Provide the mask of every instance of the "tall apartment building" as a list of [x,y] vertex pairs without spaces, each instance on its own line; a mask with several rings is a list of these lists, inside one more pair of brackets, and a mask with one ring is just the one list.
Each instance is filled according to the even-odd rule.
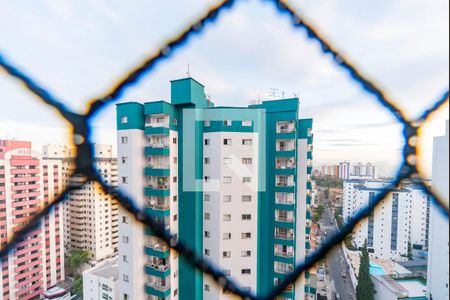
[[[432,206],[431,212],[430,241],[428,259],[427,290],[427,294],[431,300],[444,299],[449,299],[449,220],[441,213],[437,207]],[[434,138],[433,161],[432,184],[433,191],[443,199],[448,205],[449,201],[449,124],[447,120],[446,135],[441,137]]]
[[350,177],[350,162],[344,161],[346,162],[340,162],[339,165],[339,178],[344,179],[349,179]]
[[[42,158],[40,154],[32,150],[31,142],[8,140],[0,140],[0,245],[2,246],[37,213],[60,193],[63,187],[62,171],[61,164],[50,161]],[[0,284],[0,299],[35,299],[41,297],[46,290],[65,279],[64,269],[63,224],[62,208],[58,205],[43,220],[40,226],[31,232],[24,240],[20,242],[8,256],[2,258]]]
[[[391,192],[386,199],[380,202],[370,215],[356,226],[353,232],[353,244],[360,249],[367,240],[369,253],[378,258],[397,260],[407,260],[409,251],[413,249],[422,250],[427,250],[428,246],[429,219],[430,205],[430,197],[426,195],[421,187],[411,184],[404,184],[402,187]],[[359,211],[370,203],[375,200],[376,195],[380,193],[390,182],[382,181],[345,180],[344,184],[343,207],[343,217],[346,222]]]
[[[269,101],[248,107],[215,107],[205,98],[204,87],[192,78],[171,81],[171,103],[161,101],[145,103],[121,103],[117,107],[119,173],[119,187],[136,201],[139,206],[156,219],[178,238],[222,268],[225,273],[234,278],[244,287],[261,295],[278,283],[294,266],[296,262],[304,259],[309,250],[311,186],[310,175],[312,171],[312,120],[299,120],[299,99]],[[138,223],[120,207],[119,236],[120,299],[229,299],[230,295],[211,281],[209,277],[194,269],[147,229]],[[303,279],[288,288],[280,299],[304,299],[316,294],[314,288],[309,286],[310,273],[306,273]]]
[[[111,257],[118,251],[118,202],[112,199],[110,195],[100,190],[97,184],[93,183],[87,183],[81,189],[71,192],[67,201],[63,203],[64,211],[64,223],[65,245],[66,251],[75,250],[86,250],[91,253],[93,261],[100,261],[106,258]],[[109,185],[117,188],[117,159],[113,153],[112,145],[95,145],[95,163],[99,173]],[[74,163],[75,151],[69,147],[61,145],[48,145],[43,147],[43,154],[46,160],[60,164],[63,171],[64,184],[69,184],[69,175],[74,171],[75,165]],[[73,182],[83,182],[84,178],[80,175],[70,179]]]

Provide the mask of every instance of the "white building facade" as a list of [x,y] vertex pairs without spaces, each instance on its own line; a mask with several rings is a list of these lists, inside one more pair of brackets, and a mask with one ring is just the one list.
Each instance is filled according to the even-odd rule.
[[83,299],[88,300],[95,300],[99,299],[112,300],[119,300],[119,289],[118,285],[119,281],[119,272],[118,257],[115,257],[104,260],[92,268],[84,271],[83,274]]
[[[398,189],[393,191],[382,201],[377,206],[368,217],[360,222],[355,228],[352,235],[354,244],[357,248],[361,248],[367,240],[369,253],[378,258],[396,260],[407,260],[412,249],[427,250],[428,246],[428,230],[429,222],[428,217],[430,206],[430,198],[418,187],[412,184],[407,184]],[[352,217],[361,209],[370,204],[382,190],[390,184],[390,182],[382,181],[345,180],[344,182],[343,201],[343,215],[344,221],[348,221]]]
[[[427,294],[430,299],[449,299],[449,223],[448,218],[441,213],[438,208],[432,205],[431,213],[430,242],[428,260],[427,289]],[[434,138],[433,161],[432,186],[433,191],[448,205],[449,201],[449,124],[447,120],[446,135],[441,137]]]

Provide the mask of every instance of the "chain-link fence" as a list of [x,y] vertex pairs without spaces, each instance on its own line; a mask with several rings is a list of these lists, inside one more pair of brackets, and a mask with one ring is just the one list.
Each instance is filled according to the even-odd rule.
[[[409,119],[383,91],[377,84],[365,76],[348,58],[344,56],[319,33],[315,27],[306,20],[284,0],[261,0],[267,2],[271,2],[279,13],[288,17],[293,27],[305,31],[310,41],[319,43],[322,53],[332,56],[336,65],[344,69],[355,83],[359,85],[389,111],[403,127],[403,160],[395,178],[389,186],[376,196],[376,200],[361,210],[348,221],[343,228],[331,236],[313,253],[294,268],[293,272],[286,276],[284,280],[266,295],[260,296],[253,295],[239,286],[234,280],[227,276],[217,267],[166,232],[162,226],[140,209],[124,194],[108,185],[100,176],[94,166],[93,144],[91,138],[91,122],[100,110],[120,99],[124,92],[147,75],[162,61],[171,57],[177,50],[185,45],[193,35],[201,34],[208,24],[215,22],[224,10],[233,8],[238,1],[234,0],[225,0],[213,6],[204,14],[130,72],[105,95],[91,101],[88,105],[86,114],[79,114],[71,111],[58,99],[15,66],[0,53],[0,66],[8,74],[23,83],[24,87],[44,103],[56,110],[69,124],[72,130],[72,139],[77,149],[76,168],[72,176],[84,174],[86,181],[97,181],[105,192],[112,193],[122,206],[140,222],[151,228],[154,234],[169,244],[171,248],[177,251],[192,265],[213,277],[216,282],[231,292],[245,299],[272,299],[279,295],[305,271],[309,269],[322,259],[351,232],[358,222],[367,217],[374,208],[394,189],[404,180],[412,179],[419,183],[444,215],[448,218],[448,206],[436,196],[425,183],[418,170],[418,133],[431,114],[447,102],[449,94],[448,90],[427,110],[418,119]],[[83,185],[71,185],[39,213],[34,216],[27,225],[17,232],[0,251],[0,257],[4,257],[32,230],[39,225],[41,219],[49,213],[54,206],[64,201],[70,192],[82,188]]]

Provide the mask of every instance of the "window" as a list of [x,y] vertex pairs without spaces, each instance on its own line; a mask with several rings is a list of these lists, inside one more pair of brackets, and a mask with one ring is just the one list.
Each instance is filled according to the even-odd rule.
[[208,231],[204,231],[204,237],[206,238],[210,238],[210,232]]
[[122,137],[121,138],[121,143],[124,144],[128,144],[128,137],[126,136]]
[[224,195],[223,198],[223,202],[231,202],[232,196],[230,195]]
[[173,179],[173,183],[177,183],[177,176],[174,176]]
[[232,177],[230,176],[224,176],[223,179],[223,183],[226,184],[231,184],[232,182]]
[[232,164],[232,158],[224,158],[224,164]]
[[223,251],[222,255],[224,259],[225,258],[231,258],[231,251]]
[[130,299],[128,294],[124,293],[123,296],[123,300],[129,300]]
[[124,244],[128,244],[129,240],[129,237],[128,236],[124,236],[122,237],[122,241]]
[[247,275],[251,274],[251,269],[241,269],[241,274],[243,275]]
[[241,257],[251,257],[251,251],[241,251]]
[[242,164],[252,164],[252,158],[242,158]]
[[178,220],[178,216],[176,213],[173,217],[173,221],[176,222]]
[[123,276],[123,281],[128,282],[129,282],[129,276],[125,274]]
[[243,139],[242,141],[242,145],[249,146],[253,145],[252,144],[252,139]]
[[128,264],[128,257],[125,255],[123,255],[123,262],[127,262]]
[[204,201],[210,201],[210,194],[204,194]]
[[210,158],[209,157],[205,157],[204,160],[204,164],[210,164]]
[[242,214],[242,220],[251,220],[251,214]]
[[223,145],[232,145],[232,140],[230,139],[224,139],[223,141]]
[[204,219],[206,220],[210,220],[210,213],[204,213]]
[[252,126],[253,124],[254,123],[250,120],[243,120],[242,122],[242,126],[249,127],[247,126]]
[[243,183],[251,183],[251,177],[243,177],[242,180]]
[[178,294],[178,289],[174,290],[174,296],[176,297]]
[[243,232],[245,233],[241,233],[241,239],[250,239],[251,237],[251,233],[249,232]]
[[124,216],[122,216],[122,223],[127,224],[128,224],[128,217]]
[[231,270],[227,269],[223,270],[223,272],[225,275],[226,276],[231,276]]
[[224,214],[223,217],[223,221],[231,221],[231,214]]
[[210,256],[210,250],[208,249],[204,249],[204,255],[206,256]]
[[204,141],[204,145],[210,145],[210,139],[205,139]]
[[127,124],[128,122],[128,117],[127,116],[123,116],[121,119],[121,124]]
[[251,202],[252,200],[252,196],[250,195],[242,195],[242,202]]
[[177,138],[173,138],[173,144],[177,144]]
[[210,286],[206,284],[204,286],[204,290],[206,291],[210,291]]
[[126,157],[122,157],[121,161],[122,159],[122,164],[126,164],[128,160],[128,158]]
[[230,120],[225,120],[224,123],[225,126],[231,126],[232,125],[232,121]]
[[173,118],[173,125],[177,125],[177,119],[175,118]]
[[223,233],[223,240],[227,240],[231,239],[231,233]]
[[209,182],[210,180],[210,176],[204,176],[204,179],[205,183]]
[[128,177],[122,177],[122,184],[128,184]]
[[178,163],[178,158],[177,157],[173,157],[173,163],[176,164]]
[[204,121],[204,127],[210,127],[210,121]]
[[178,197],[176,196],[178,195],[174,195],[173,198],[173,202],[177,202]]

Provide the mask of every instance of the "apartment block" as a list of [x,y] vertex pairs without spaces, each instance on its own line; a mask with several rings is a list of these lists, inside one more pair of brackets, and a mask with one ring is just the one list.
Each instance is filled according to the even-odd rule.
[[[60,193],[63,187],[63,182],[61,165],[45,159],[31,148],[31,142],[10,140],[0,140],[0,241],[1,247],[37,213]],[[0,299],[33,299],[40,298],[45,291],[65,279],[64,268],[64,260],[63,215],[61,206],[57,205],[43,220],[40,226],[33,230],[23,241],[19,242],[11,253],[7,256],[2,258],[0,284]]]
[[[427,295],[431,300],[444,299],[449,299],[449,223],[448,219],[436,206],[432,205],[431,213],[430,238],[428,257],[427,291]],[[449,124],[447,120],[446,132],[445,136],[434,138],[433,157],[432,182],[432,189],[448,206],[449,200]]]
[[[154,218],[177,238],[218,266],[248,290],[260,295],[273,287],[292,270],[296,262],[303,260],[310,250],[310,220],[312,156],[313,149],[312,120],[299,120],[299,99],[269,101],[247,107],[217,107],[206,99],[203,85],[191,78],[171,81],[171,102],[159,101],[144,103],[121,103],[117,107],[119,187],[134,199],[136,205]],[[119,287],[121,299],[231,299],[229,292],[219,287],[199,271],[194,269],[148,229],[138,223],[123,208],[119,208]],[[311,276],[308,272],[297,283],[290,286],[279,299],[308,299],[315,296],[315,288],[309,285]]]
[[[382,259],[403,260],[407,260],[409,254],[413,249],[426,251],[428,247],[430,203],[430,197],[426,195],[421,187],[412,183],[405,183],[399,188],[391,192],[385,200],[381,201],[368,217],[359,223],[355,228],[353,232],[353,242],[356,247],[361,248],[366,240],[367,241],[369,252],[374,256]],[[344,180],[343,211],[343,217],[346,222],[352,217],[361,209],[373,202],[378,194],[391,183],[387,181]]]
[[[68,200],[64,202],[64,223],[65,245],[66,251],[75,250],[86,250],[90,252],[94,263],[113,256],[118,250],[118,202],[114,200],[109,194],[99,189],[98,184],[92,183],[86,183],[81,189],[71,192]],[[65,186],[71,183],[84,183],[84,177],[77,175],[69,179],[69,177],[75,168],[75,152],[72,148],[61,145],[48,145],[43,147],[43,154],[46,160],[60,165]],[[95,145],[95,161],[96,167],[99,173],[107,183],[116,188],[118,183],[117,174],[117,159],[113,153],[112,145]]]
[[106,259],[96,265],[90,269],[83,271],[83,299],[88,300],[95,300],[99,299],[112,300],[120,300],[118,283],[119,281],[119,275],[118,256],[112,258]]

